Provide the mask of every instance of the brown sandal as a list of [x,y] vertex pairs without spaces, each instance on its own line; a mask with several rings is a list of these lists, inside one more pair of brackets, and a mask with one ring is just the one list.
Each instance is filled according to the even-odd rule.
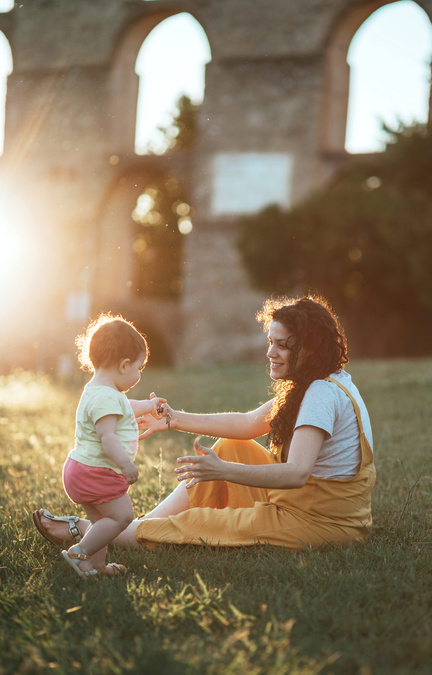
[[[48,541],[58,546],[63,547],[65,543],[70,543],[75,544],[80,542],[82,538],[82,535],[77,525],[79,518],[78,516],[64,517],[54,517],[48,510],[44,509],[42,513],[38,510],[32,513],[33,523],[41,535]],[[72,542],[58,538],[51,534],[43,525],[41,519],[42,516],[52,521],[67,522],[69,526],[69,532],[72,538]]]

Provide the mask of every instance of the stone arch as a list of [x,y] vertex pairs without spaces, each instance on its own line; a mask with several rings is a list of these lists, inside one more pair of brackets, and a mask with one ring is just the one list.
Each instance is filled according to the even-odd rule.
[[139,77],[139,87],[138,110],[135,145],[135,150],[138,155],[163,154],[166,150],[168,142],[161,128],[168,126],[180,98],[184,96],[190,98],[192,104],[200,105],[204,97],[205,74],[206,64],[211,61],[211,53],[207,36],[201,24],[188,12],[181,12],[159,23],[145,39],[139,51],[135,70]]
[[153,183],[162,179],[167,170],[166,166],[158,162],[156,157],[154,162],[129,162],[118,169],[105,195],[100,214],[98,231],[99,241],[95,243],[99,258],[99,266],[110,271],[109,278],[104,279],[103,287],[97,288],[97,296],[103,298],[105,294],[111,297],[115,296],[120,301],[131,301],[131,271],[133,240],[133,228],[132,213],[139,197]]
[[166,19],[184,12],[188,13],[199,23],[198,18],[188,9],[176,8],[176,10],[164,10],[153,13],[129,25],[123,33],[113,54],[109,96],[110,100],[109,112],[110,120],[110,145],[113,153],[119,156],[133,155],[135,146],[136,114],[139,86],[139,78],[135,71],[135,66],[138,54],[146,38],[154,28]]
[[[121,312],[135,323],[149,338],[153,365],[172,365],[176,361],[178,349],[177,342],[181,324],[181,304],[175,296],[160,297],[152,292],[137,295],[134,286],[134,225],[132,214],[140,195],[150,187],[166,178],[176,176],[176,166],[172,167],[167,158],[154,156],[144,161],[139,158],[116,168],[116,174],[105,195],[98,220],[97,237],[93,244],[97,257],[96,270],[106,270],[107,274],[95,276],[91,285],[95,307],[100,311],[101,309]],[[165,270],[155,269],[155,278]]]
[[347,122],[350,72],[350,68],[346,59],[350,44],[356,32],[372,13],[385,5],[392,4],[398,0],[366,0],[366,2],[346,10],[341,16],[328,39],[326,51],[322,100],[319,145],[322,152],[333,154],[345,154],[345,138]]

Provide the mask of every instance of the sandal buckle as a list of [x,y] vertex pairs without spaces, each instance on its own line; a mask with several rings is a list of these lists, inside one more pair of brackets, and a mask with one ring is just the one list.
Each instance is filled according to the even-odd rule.
[[81,533],[79,529],[76,525],[73,525],[72,527],[71,523],[69,529],[71,535],[75,538],[80,537],[81,539]]

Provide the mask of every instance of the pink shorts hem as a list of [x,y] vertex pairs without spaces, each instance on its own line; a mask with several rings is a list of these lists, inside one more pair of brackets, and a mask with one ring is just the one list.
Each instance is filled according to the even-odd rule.
[[95,505],[105,503],[121,497],[126,494],[130,486],[122,474],[118,474],[113,470],[108,468],[88,466],[68,457],[63,468],[63,473],[62,478],[65,491],[71,501],[76,504],[83,504],[90,503]]

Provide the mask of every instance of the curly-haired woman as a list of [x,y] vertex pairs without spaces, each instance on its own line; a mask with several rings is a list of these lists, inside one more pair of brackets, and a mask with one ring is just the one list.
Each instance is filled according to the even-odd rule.
[[[177,411],[166,404],[166,416],[160,420],[148,415],[138,419],[139,426],[146,429],[143,438],[168,428],[220,438],[212,448],[206,448],[195,441],[196,454],[179,458],[176,472],[180,485],[150,513],[130,525],[114,542],[123,545],[142,545],[150,547],[162,542],[199,545],[246,546],[256,543],[267,543],[293,549],[326,545],[342,545],[367,540],[371,526],[371,491],[375,481],[371,426],[364,402],[344,367],[348,361],[345,336],[336,316],[327,303],[319,297],[304,297],[299,299],[268,300],[257,317],[267,331],[270,374],[274,382],[275,397],[257,409],[246,413],[193,414]],[[68,538],[67,525],[40,511],[46,537],[52,540]],[[87,522],[74,517],[80,534],[86,530]],[[267,448],[252,440],[268,433]]]

